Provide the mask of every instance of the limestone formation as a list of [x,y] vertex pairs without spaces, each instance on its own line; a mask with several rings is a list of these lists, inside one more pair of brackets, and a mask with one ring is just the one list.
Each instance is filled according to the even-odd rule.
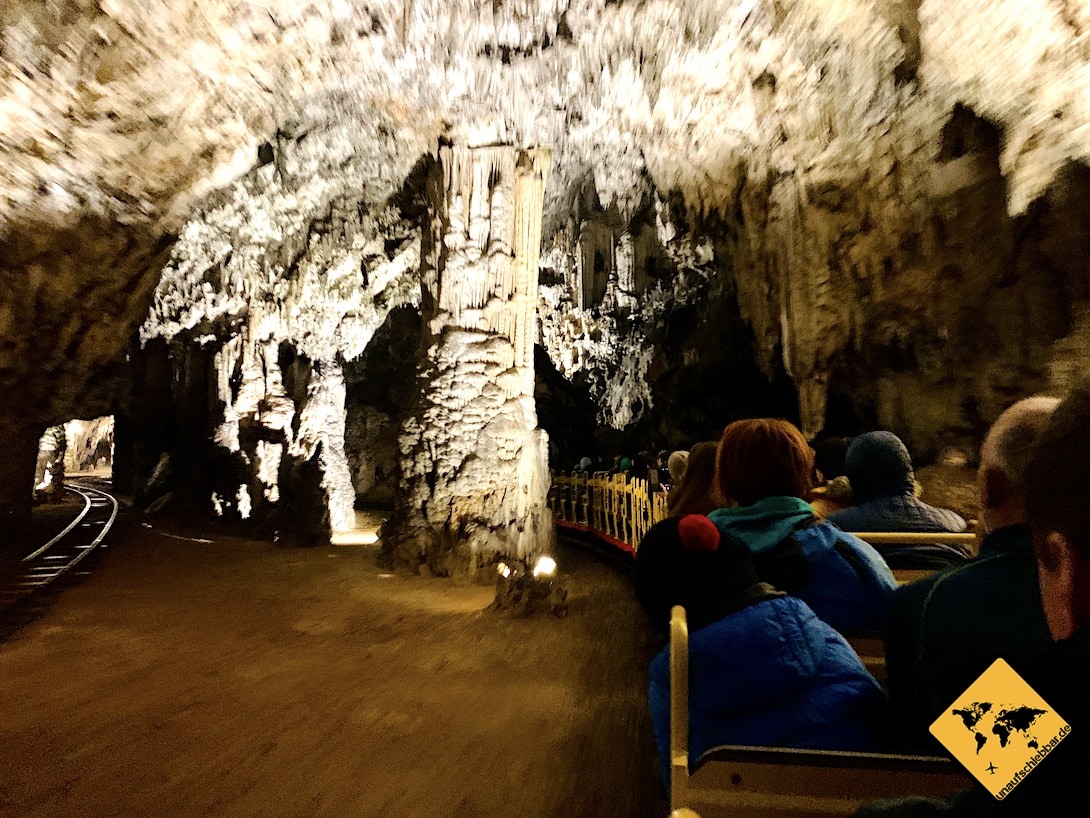
[[[649,0],[496,0],[205,0],[195,3],[136,0],[7,0],[0,9],[0,276],[0,433],[10,449],[0,464],[0,521],[29,509],[37,440],[50,425],[136,407],[127,392],[142,361],[130,338],[170,339],[169,354],[192,384],[226,379],[219,439],[233,446],[232,504],[245,483],[254,518],[271,499],[276,445],[281,473],[316,467],[341,516],[348,502],[353,454],[338,443],[345,420],[334,420],[353,365],[392,310],[419,299],[419,229],[391,200],[444,133],[468,145],[484,134],[517,149],[547,145],[554,156],[542,223],[548,279],[540,301],[540,337],[560,371],[584,384],[610,424],[648,423],[690,375],[719,382],[744,374],[740,398],[720,392],[702,408],[709,427],[757,390],[786,391],[806,432],[838,423],[893,427],[920,453],[969,446],[1006,402],[1086,370],[1080,350],[1090,286],[1086,271],[1090,76],[1090,0]],[[292,417],[308,424],[287,434],[276,380],[281,358],[316,378],[289,389]],[[119,455],[150,470],[161,453],[148,450]],[[717,321],[732,349],[705,346]],[[174,434],[142,425],[143,442]],[[193,412],[219,412],[201,396]],[[119,438],[134,428],[119,412]],[[253,399],[263,384],[273,405]]]
[[[346,409],[343,364],[359,357],[393,309],[418,303],[419,226],[414,216],[405,217],[398,204],[386,202],[395,189],[376,178],[366,190],[357,189],[356,179],[363,178],[370,161],[342,129],[311,132],[307,141],[280,147],[281,171],[275,162],[261,166],[216,198],[182,231],[140,334],[144,344],[156,339],[203,349],[216,404],[203,433],[232,458],[233,485],[226,485],[221,473],[205,502],[225,515],[251,518],[281,510],[291,521],[281,497],[281,479],[296,474],[296,466],[313,460],[318,470],[325,530],[352,528],[355,493],[345,442]],[[333,173],[322,163],[338,151],[344,161]]]
[[42,437],[39,446],[34,478],[34,495],[36,500],[44,502],[58,502],[64,495],[66,441],[64,427],[59,425],[48,428]]
[[106,416],[87,421],[81,420],[72,420],[65,424],[66,447],[64,465],[67,473],[110,468],[112,464],[114,443],[114,420],[112,416]]
[[429,332],[421,363],[422,387],[416,412],[406,422],[401,437],[401,479],[392,517],[380,534],[386,550],[398,561],[415,568],[424,563],[435,573],[445,574],[468,565],[470,571],[501,558],[526,560],[548,546],[551,523],[545,501],[549,478],[546,435],[537,426],[534,396],[533,346],[543,196],[551,158],[547,150],[520,151],[508,146],[457,144],[440,148],[440,163],[429,185],[430,226],[423,272],[423,312]]

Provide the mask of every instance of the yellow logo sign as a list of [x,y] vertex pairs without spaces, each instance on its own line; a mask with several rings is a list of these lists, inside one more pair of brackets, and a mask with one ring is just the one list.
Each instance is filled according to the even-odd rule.
[[998,659],[931,725],[930,732],[998,799],[1002,800],[1070,733],[1071,727],[1002,659]]

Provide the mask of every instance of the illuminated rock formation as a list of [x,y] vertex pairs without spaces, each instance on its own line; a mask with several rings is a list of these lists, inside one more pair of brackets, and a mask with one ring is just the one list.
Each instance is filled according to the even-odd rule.
[[39,444],[35,473],[34,494],[38,501],[59,501],[64,494],[66,440],[64,427],[59,425],[47,429]]
[[385,549],[399,562],[415,567],[424,564],[438,575],[502,558],[527,558],[548,546],[551,526],[545,502],[549,479],[546,434],[537,428],[534,394],[533,346],[543,197],[550,159],[548,150],[520,151],[510,146],[468,146],[457,144],[440,148],[440,163],[429,184],[432,236],[427,236],[422,296],[429,335],[420,365],[423,387],[416,413],[406,422],[401,438],[401,484],[393,515],[381,534]]
[[66,447],[64,464],[66,473],[98,469],[109,469],[112,465],[114,442],[114,420],[112,416],[106,416],[87,421],[81,420],[72,420],[65,424]]
[[[392,309],[418,303],[419,227],[415,215],[404,216],[399,205],[388,203],[401,179],[383,184],[377,176],[365,190],[357,185],[374,162],[373,155],[352,140],[371,135],[315,126],[305,141],[284,140],[273,160],[259,167],[209,203],[183,229],[156,292],[150,314],[140,331],[143,344],[162,339],[172,343],[174,372],[193,367],[203,371],[213,397],[210,413],[200,405],[184,419],[184,395],[175,394],[174,417],[157,421],[191,429],[216,446],[196,458],[186,438],[162,444],[205,474],[206,506],[225,516],[278,520],[288,529],[299,516],[318,515],[312,535],[352,527],[355,493],[345,447],[346,405],[343,366],[361,355]],[[288,507],[287,497],[321,495],[307,515]],[[317,487],[282,487],[282,481],[315,479]],[[415,139],[389,129],[388,139]],[[409,165],[387,171],[408,176]],[[315,469],[298,469],[313,459]],[[172,384],[188,380],[175,374]],[[377,119],[372,128],[386,127]]]
[[[372,217],[444,132],[467,134],[479,127],[518,148],[546,144],[554,154],[542,228],[552,280],[541,293],[542,340],[562,373],[585,381],[608,423],[624,425],[654,412],[670,374],[703,363],[718,371],[703,324],[729,323],[734,358],[751,357],[768,389],[789,380],[802,425],[812,433],[839,413],[899,431],[917,451],[970,442],[1010,400],[1047,385],[1050,371],[1074,378],[1090,289],[1084,264],[1090,117],[1090,3],[1085,0],[692,0],[688,2],[393,0],[204,0],[196,4],[123,0],[7,0],[0,11],[0,385],[0,433],[10,449],[0,464],[0,519],[28,510],[37,439],[51,424],[113,412],[124,402],[130,335],[147,319],[145,334],[217,353],[246,327],[235,361],[255,378],[269,342],[323,366],[319,400],[337,405],[336,367],[350,367],[394,303],[411,304],[417,283],[409,231],[370,244],[387,226],[339,232],[346,213],[365,200]],[[323,491],[342,492],[352,467],[339,464],[337,424],[317,423],[311,443],[282,440],[281,469],[311,450],[332,480]],[[273,488],[254,474],[247,488],[257,516]],[[277,328],[251,317],[267,300]],[[362,263],[371,278],[357,287],[350,282]]]

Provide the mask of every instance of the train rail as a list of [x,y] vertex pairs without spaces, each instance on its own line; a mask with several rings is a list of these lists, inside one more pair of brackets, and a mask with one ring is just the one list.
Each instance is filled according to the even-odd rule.
[[98,547],[102,545],[118,514],[118,504],[115,498],[103,490],[85,485],[71,484],[65,487],[67,491],[84,499],[83,509],[67,527],[49,541],[23,558],[0,588],[0,611],[9,609],[36,593],[73,569]]

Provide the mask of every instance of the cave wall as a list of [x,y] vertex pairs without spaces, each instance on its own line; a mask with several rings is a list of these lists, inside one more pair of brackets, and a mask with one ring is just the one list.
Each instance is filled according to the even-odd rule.
[[74,419],[65,424],[66,448],[64,465],[67,473],[98,469],[109,470],[112,466],[114,442],[114,420],[112,416],[104,416],[88,420]]
[[[662,345],[673,346],[670,314],[722,293],[752,335],[753,358],[774,390],[785,372],[798,392],[800,421],[811,432],[827,420],[829,400],[904,433],[922,450],[968,439],[1011,398],[1083,372],[1085,281],[1081,254],[1080,165],[1087,157],[1090,3],[1080,0],[695,0],[689,3],[574,0],[470,2],[379,0],[168,3],[10,0],[0,12],[0,383],[9,397],[0,410],[0,429],[12,452],[0,467],[0,519],[28,509],[37,439],[50,424],[112,412],[124,399],[127,344],[153,304],[148,333],[220,350],[242,326],[252,327],[238,352],[247,373],[259,372],[262,343],[285,341],[328,373],[356,357],[386,313],[385,286],[347,284],[369,255],[343,233],[315,250],[341,222],[333,203],[385,203],[444,132],[456,139],[486,133],[513,147],[549,146],[555,159],[544,206],[545,270],[562,278],[600,265],[604,277],[575,292],[558,284],[543,288],[541,341],[561,373],[584,380],[603,420],[625,427],[655,407]],[[996,137],[943,137],[955,117],[987,123]],[[315,428],[312,455],[337,460],[338,428]],[[321,315],[313,332],[283,304]],[[280,331],[256,320],[267,298]],[[910,402],[922,388],[933,398],[925,409]],[[340,387],[329,381],[321,393],[335,404]],[[588,200],[609,219],[581,215]],[[324,275],[334,296],[319,295]]]
[[398,441],[402,424],[413,407],[417,392],[417,370],[406,362],[414,362],[423,341],[424,326],[419,312],[415,307],[403,306],[392,310],[359,359],[344,363],[346,382],[346,450],[358,505],[388,508],[393,504],[399,478]]
[[[281,143],[268,159],[210,201],[181,231],[140,332],[141,357],[165,342],[170,355],[132,394],[138,416],[119,426],[127,431],[129,449],[157,452],[134,470],[135,491],[146,485],[160,456],[193,461],[175,469],[171,487],[181,498],[229,519],[251,520],[258,530],[272,533],[294,527],[305,540],[352,527],[356,493],[347,439],[349,389],[360,358],[393,311],[419,303],[419,172],[410,173],[411,162],[404,167],[401,187],[359,184],[373,158],[356,147],[348,131],[316,123]],[[136,392],[177,384],[192,369],[205,378],[208,409],[204,413],[148,415],[140,409]]]

